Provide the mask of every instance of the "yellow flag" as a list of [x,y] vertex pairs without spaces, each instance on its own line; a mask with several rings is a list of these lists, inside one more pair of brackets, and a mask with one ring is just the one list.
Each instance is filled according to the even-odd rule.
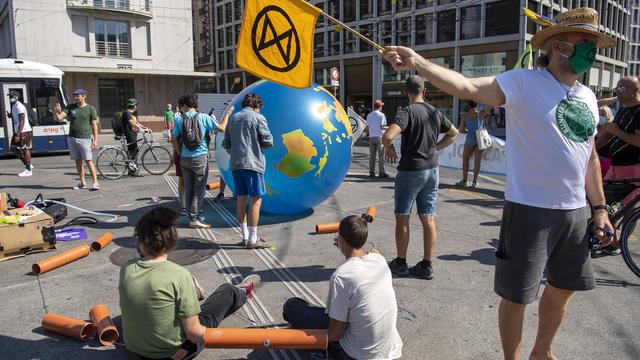
[[533,69],[533,52],[532,45],[529,43],[525,49],[523,53],[519,58],[513,68],[514,69],[522,68],[529,69]]
[[256,76],[294,88],[306,88],[311,86],[312,82],[314,32],[317,18],[320,13],[319,9],[303,0],[245,0],[244,16],[237,46],[237,63],[239,67]]

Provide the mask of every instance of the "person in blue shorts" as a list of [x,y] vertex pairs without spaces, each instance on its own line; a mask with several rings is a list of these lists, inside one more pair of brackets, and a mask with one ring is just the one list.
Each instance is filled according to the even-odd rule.
[[[236,216],[242,230],[242,243],[250,249],[261,248],[269,248],[271,244],[258,240],[257,228],[262,198],[266,193],[266,187],[264,177],[266,162],[263,150],[273,145],[273,138],[267,124],[267,119],[260,113],[263,103],[259,95],[254,93],[250,93],[244,96],[241,110],[230,118],[222,145],[230,155],[230,168],[232,172],[237,198]],[[249,213],[247,217],[247,196],[250,202]]]

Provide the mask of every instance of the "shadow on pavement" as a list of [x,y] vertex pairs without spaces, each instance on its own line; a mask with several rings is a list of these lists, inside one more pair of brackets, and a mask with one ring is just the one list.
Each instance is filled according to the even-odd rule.
[[[225,208],[234,219],[231,225],[220,215],[219,210],[215,209],[207,202],[205,202],[204,213],[205,221],[214,228],[229,228],[237,225],[235,220],[236,208],[236,201],[231,198],[227,198],[217,203],[217,204]],[[259,226],[271,225],[276,224],[286,223],[302,219],[311,216],[314,212],[313,208],[309,210],[294,214],[276,214],[261,212],[259,222]]]
[[469,192],[481,194],[486,195],[495,199],[504,200],[504,191],[490,189],[479,187],[474,188],[468,187],[464,187],[456,186],[451,184],[447,184],[439,183],[439,189],[451,189],[464,190]]
[[35,340],[20,339],[3,335],[0,335],[0,347],[2,351],[3,358],[15,360],[22,360],[39,359],[43,360],[72,359],[81,359],[104,360],[117,358],[122,359],[140,359],[136,356],[128,353],[123,346],[116,345],[115,349],[103,350],[104,346],[100,345],[97,340],[93,339],[87,342],[83,342],[60,335],[49,332],[40,327],[33,330],[34,333],[47,336],[47,338]]
[[[204,239],[183,237],[178,239],[175,248],[168,254],[168,260],[182,266],[195,264],[208,259],[215,255],[219,249],[219,245]],[[117,238],[113,242],[121,247],[113,252],[108,256],[111,263],[117,266],[123,266],[127,261],[140,257],[135,247],[137,240],[132,237]]]
[[493,239],[487,243],[491,247],[480,249],[474,250],[468,255],[456,255],[458,254],[442,255],[437,257],[438,259],[446,261],[466,261],[468,260],[477,261],[482,264],[491,266],[495,265],[495,251],[497,247],[498,239]]
[[[335,270],[335,268],[326,268],[321,265],[308,265],[310,266],[291,267],[287,267],[301,282],[317,282],[328,281]],[[254,268],[249,266],[237,266],[234,268],[222,268],[216,271],[222,274],[227,273],[234,273],[238,271],[245,276],[252,274],[260,275],[262,282],[280,282],[280,280],[271,269],[254,271]]]

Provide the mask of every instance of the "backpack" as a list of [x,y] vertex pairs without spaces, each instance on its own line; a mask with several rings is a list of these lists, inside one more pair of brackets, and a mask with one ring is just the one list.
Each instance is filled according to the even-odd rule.
[[121,137],[125,135],[125,128],[123,120],[123,113],[125,113],[121,111],[117,111],[113,116],[111,124],[112,124],[112,129],[115,137]]
[[30,105],[25,103],[24,105],[26,109],[27,116],[29,123],[32,127],[38,125],[39,123],[38,115]]
[[200,123],[198,119],[198,112],[193,117],[189,117],[185,112],[182,115],[183,120],[182,124],[181,139],[182,144],[190,151],[195,151],[201,144],[203,140],[202,132],[200,127]]

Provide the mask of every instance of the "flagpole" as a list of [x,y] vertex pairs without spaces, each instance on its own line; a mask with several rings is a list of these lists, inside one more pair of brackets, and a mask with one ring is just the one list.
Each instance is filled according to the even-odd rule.
[[384,47],[367,38],[367,37],[363,35],[356,30],[352,28],[335,18],[321,10],[316,7],[323,16],[324,16],[335,23],[341,26],[355,35],[370,45],[377,49],[381,51],[384,51]]

